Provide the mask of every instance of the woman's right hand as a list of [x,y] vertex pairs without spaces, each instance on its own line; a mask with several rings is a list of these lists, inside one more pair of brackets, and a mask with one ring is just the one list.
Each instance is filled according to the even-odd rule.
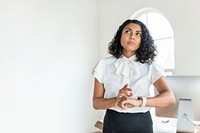
[[128,84],[126,84],[123,88],[119,90],[118,94],[117,99],[121,98],[122,96],[129,97],[133,95],[132,89],[130,88],[128,88]]
[[129,96],[130,98],[133,94],[132,90],[133,91],[131,88],[128,88],[128,84],[126,84],[123,88],[119,90],[118,95],[116,99],[117,101],[115,105],[116,109],[118,107],[123,108],[121,105],[122,102],[128,99]]

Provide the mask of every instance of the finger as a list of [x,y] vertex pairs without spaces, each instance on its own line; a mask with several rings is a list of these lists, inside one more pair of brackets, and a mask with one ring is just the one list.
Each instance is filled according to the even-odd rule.
[[124,94],[127,96],[129,96],[133,95],[133,92],[129,90],[125,91],[124,90]]
[[118,103],[115,103],[114,107],[115,109],[119,108]]
[[125,91],[129,91],[132,92],[134,90],[130,88],[126,88]]
[[128,104],[125,104],[121,103],[121,108],[122,110],[126,110],[128,108],[127,105]]
[[120,106],[122,110],[126,110],[127,108],[126,104],[123,104],[123,101],[120,105]]
[[127,97],[125,96],[119,96],[121,97],[117,97],[117,103],[121,103],[123,101],[127,99]]
[[128,82],[127,85],[126,83],[122,89],[124,89],[128,87]]
[[118,94],[118,96],[122,95],[131,96],[133,95],[132,89],[128,89],[124,90],[121,90]]
[[118,91],[124,93],[125,91],[129,91],[132,92],[132,89],[130,88],[128,88],[128,84],[126,84],[123,88]]
[[121,101],[121,97],[117,97],[116,100],[116,104],[115,102],[114,108],[119,108],[120,103]]
[[126,89],[128,86],[128,84],[125,84],[124,87],[119,90],[119,92],[123,92],[125,89],[126,91]]

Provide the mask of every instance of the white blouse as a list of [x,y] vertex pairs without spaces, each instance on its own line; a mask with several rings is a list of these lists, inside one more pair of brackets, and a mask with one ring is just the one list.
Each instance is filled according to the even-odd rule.
[[[160,67],[157,64],[153,63],[150,65],[146,63],[143,64],[137,61],[134,60],[136,60],[136,56],[135,55],[129,58],[128,58],[124,56],[118,59],[113,56],[101,59],[97,64],[93,70],[92,74],[100,83],[104,84],[105,94],[104,93],[104,98],[108,98],[117,97],[119,91],[124,85],[128,83],[128,87],[132,89],[133,90],[133,94],[132,98],[136,99],[139,97],[148,97],[149,95],[149,89],[151,84],[152,84],[158,79],[162,76],[165,76],[164,70]],[[129,108],[125,110],[121,110],[120,108],[115,108],[113,107],[109,109],[111,109],[115,110],[119,112],[127,112],[131,113],[146,112],[150,110],[150,108],[148,107],[139,107]]]

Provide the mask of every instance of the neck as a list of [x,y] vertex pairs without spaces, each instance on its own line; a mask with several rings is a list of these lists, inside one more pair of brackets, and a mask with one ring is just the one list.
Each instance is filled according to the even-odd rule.
[[128,58],[134,55],[136,53],[132,52],[123,52],[123,55]]

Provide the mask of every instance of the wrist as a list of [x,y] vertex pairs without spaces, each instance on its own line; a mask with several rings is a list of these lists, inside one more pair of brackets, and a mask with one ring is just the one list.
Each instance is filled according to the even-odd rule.
[[137,99],[141,100],[140,106],[138,107],[145,107],[147,102],[147,98],[145,97],[140,97]]
[[137,102],[138,100],[138,106],[136,107],[141,107],[142,105],[143,100],[140,98],[138,98]]

